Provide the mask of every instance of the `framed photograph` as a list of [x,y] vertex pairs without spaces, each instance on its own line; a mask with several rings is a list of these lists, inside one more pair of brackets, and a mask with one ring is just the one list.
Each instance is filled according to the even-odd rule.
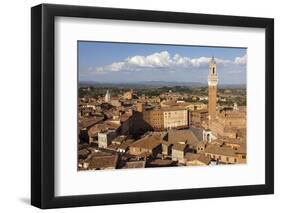
[[31,78],[32,139],[31,144],[31,204],[40,208],[51,208],[98,205],[209,198],[269,194],[274,193],[274,20],[269,18],[244,17],[202,14],[76,6],[42,4],[31,8]]

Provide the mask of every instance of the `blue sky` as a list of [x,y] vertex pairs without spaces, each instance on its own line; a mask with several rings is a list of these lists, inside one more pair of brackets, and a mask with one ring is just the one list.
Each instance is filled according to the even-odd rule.
[[213,47],[195,46],[171,45],[148,44],[126,43],[98,42],[94,42],[78,41],[78,63],[79,81],[117,82],[163,81],[184,82],[198,82],[207,84],[208,66],[208,62],[213,55],[217,62],[217,67],[219,84],[246,84],[246,48]]

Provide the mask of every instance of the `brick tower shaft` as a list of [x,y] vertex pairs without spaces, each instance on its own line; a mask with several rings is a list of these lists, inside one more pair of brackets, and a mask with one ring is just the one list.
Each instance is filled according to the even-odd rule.
[[217,85],[218,81],[217,72],[216,62],[214,58],[213,56],[209,63],[209,67],[208,82],[208,107],[209,119],[210,123],[216,118],[216,114],[217,96]]

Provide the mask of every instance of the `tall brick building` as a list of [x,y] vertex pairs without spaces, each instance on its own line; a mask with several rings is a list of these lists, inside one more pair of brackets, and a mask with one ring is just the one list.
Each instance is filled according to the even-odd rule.
[[144,111],[143,113],[143,117],[146,122],[155,130],[163,130],[164,128],[164,115],[162,110],[160,109],[155,109],[157,110],[152,110]]

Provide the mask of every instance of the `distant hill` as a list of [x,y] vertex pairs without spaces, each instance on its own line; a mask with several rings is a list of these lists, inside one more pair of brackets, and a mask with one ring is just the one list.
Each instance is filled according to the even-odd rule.
[[[94,87],[111,87],[132,88],[140,88],[144,87],[149,88],[157,88],[166,86],[167,87],[171,87],[178,86],[194,88],[199,87],[207,87],[207,81],[206,83],[194,82],[179,82],[159,81],[149,81],[129,82],[105,82],[87,81],[83,81],[79,83],[79,87],[85,87],[89,86]],[[219,84],[218,87],[221,88],[246,88],[246,84]]]

